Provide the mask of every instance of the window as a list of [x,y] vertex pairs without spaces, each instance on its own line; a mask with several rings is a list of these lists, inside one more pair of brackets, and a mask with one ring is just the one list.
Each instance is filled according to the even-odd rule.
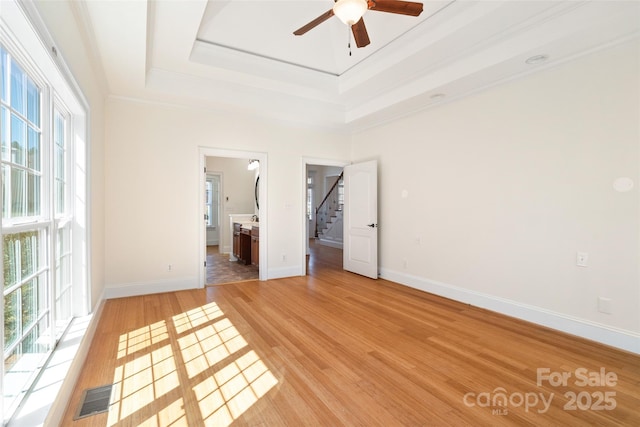
[[307,216],[308,220],[312,220],[314,212],[314,197],[313,193],[314,185],[314,172],[310,172],[307,178]]
[[72,252],[71,248],[72,218],[67,199],[68,191],[68,140],[67,136],[68,120],[68,114],[56,105],[53,112],[53,130],[52,134],[53,170],[52,176],[53,186],[53,211],[55,236],[54,241],[55,265],[55,293],[55,302],[54,306],[56,335],[60,336],[72,318]]
[[219,227],[219,222],[220,188],[220,175],[207,175],[205,186],[205,219],[207,227]]
[[48,243],[50,229],[42,220],[47,216],[42,209],[43,203],[42,180],[43,167],[41,144],[41,90],[6,50],[0,46],[0,54],[2,58],[2,90],[0,105],[2,120],[0,124],[2,151],[2,182],[3,204],[2,218],[3,244],[3,263],[4,333],[3,337],[4,365],[3,392],[5,402],[11,404],[18,398],[47,355],[53,343],[45,338],[50,334],[50,305],[48,300],[49,288]]
[[[29,21],[21,3],[3,0],[0,17],[13,31],[0,32],[0,120],[2,216],[0,227],[2,239],[2,281],[3,303],[0,307],[3,322],[2,345],[4,361],[0,372],[3,422],[8,421],[55,347],[57,341],[75,315],[87,314],[87,291],[86,256],[77,249],[86,247],[86,197],[84,185],[77,185],[86,172],[84,153],[86,110],[82,101],[46,51]],[[30,46],[35,51],[28,51],[22,46]]]

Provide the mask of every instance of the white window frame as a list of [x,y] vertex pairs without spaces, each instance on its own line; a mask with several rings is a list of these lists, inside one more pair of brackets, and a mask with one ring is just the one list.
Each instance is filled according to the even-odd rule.
[[[42,174],[41,193],[48,192],[42,199],[40,218],[17,219],[0,223],[0,234],[39,229],[44,230],[48,247],[44,263],[47,269],[49,290],[55,289],[55,272],[56,252],[54,243],[59,227],[70,226],[70,243],[73,259],[71,272],[73,293],[72,316],[83,316],[89,313],[91,304],[90,236],[89,194],[88,187],[90,180],[88,164],[89,152],[88,134],[89,112],[88,103],[65,63],[53,47],[54,43],[33,3],[29,1],[13,0],[1,0],[0,5],[0,43],[16,60],[24,71],[41,89],[41,125]],[[51,147],[54,106],[70,114],[67,125],[68,147],[66,155],[67,165],[67,190],[65,194],[68,209],[65,215],[55,215],[52,178],[53,160]],[[49,292],[50,331],[55,332],[55,309],[54,292]],[[5,424],[16,408],[17,403],[6,409],[3,402],[2,412]],[[53,348],[60,333],[51,333],[49,337]],[[4,385],[4,363],[0,373],[0,388]],[[0,307],[0,317],[4,318],[4,302]],[[0,346],[4,349],[2,334],[0,334]],[[0,256],[4,246],[0,245]]]

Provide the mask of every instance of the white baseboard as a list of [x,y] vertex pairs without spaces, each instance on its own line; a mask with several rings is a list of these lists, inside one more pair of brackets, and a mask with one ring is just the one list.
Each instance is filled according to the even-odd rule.
[[106,285],[104,291],[104,298],[108,299],[126,297],[176,291],[199,288],[197,277],[184,277],[186,278],[175,279],[164,281],[117,284]]
[[617,328],[545,309],[490,295],[481,293],[431,280],[387,269],[380,268],[380,277],[406,286],[496,312],[554,329],[638,354],[640,354],[640,334],[630,331]]

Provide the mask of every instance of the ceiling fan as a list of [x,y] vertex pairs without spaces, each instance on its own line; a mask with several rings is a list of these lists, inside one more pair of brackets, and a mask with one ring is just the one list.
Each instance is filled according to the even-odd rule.
[[326,12],[292,33],[295,35],[302,35],[314,28],[334,15],[351,28],[357,47],[360,48],[368,45],[370,41],[362,16],[368,10],[414,16],[419,16],[423,10],[423,3],[410,2],[399,0],[334,0],[335,3],[332,9]]

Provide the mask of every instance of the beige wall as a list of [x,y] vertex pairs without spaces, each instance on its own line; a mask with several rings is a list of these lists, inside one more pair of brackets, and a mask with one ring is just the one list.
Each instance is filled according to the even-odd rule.
[[[640,329],[639,254],[639,155],[640,125],[639,48],[637,41],[593,54],[483,92],[358,134],[353,138],[353,160],[379,159],[380,266],[385,275],[418,287],[445,290],[451,295],[487,296],[499,305],[506,300],[515,310],[535,307],[540,315],[547,311],[560,317],[638,333]],[[633,192],[615,192],[612,184],[617,177],[631,177],[636,185]],[[612,299],[613,314],[603,314],[596,309],[598,296]],[[589,267],[576,267],[576,251],[589,252]]]
[[[107,101],[105,166],[106,184],[106,247],[105,278],[108,295],[115,295],[126,289],[127,294],[158,289],[196,286],[200,264],[198,260],[199,205],[202,199],[199,193],[199,147],[260,152],[266,153],[268,159],[267,202],[268,218],[268,277],[299,274],[303,265],[302,253],[304,201],[301,196],[304,177],[302,157],[346,159],[348,155],[348,137],[341,134],[274,125],[247,118],[196,109],[162,106],[117,99]],[[167,264],[172,264],[172,270],[168,271]]]

